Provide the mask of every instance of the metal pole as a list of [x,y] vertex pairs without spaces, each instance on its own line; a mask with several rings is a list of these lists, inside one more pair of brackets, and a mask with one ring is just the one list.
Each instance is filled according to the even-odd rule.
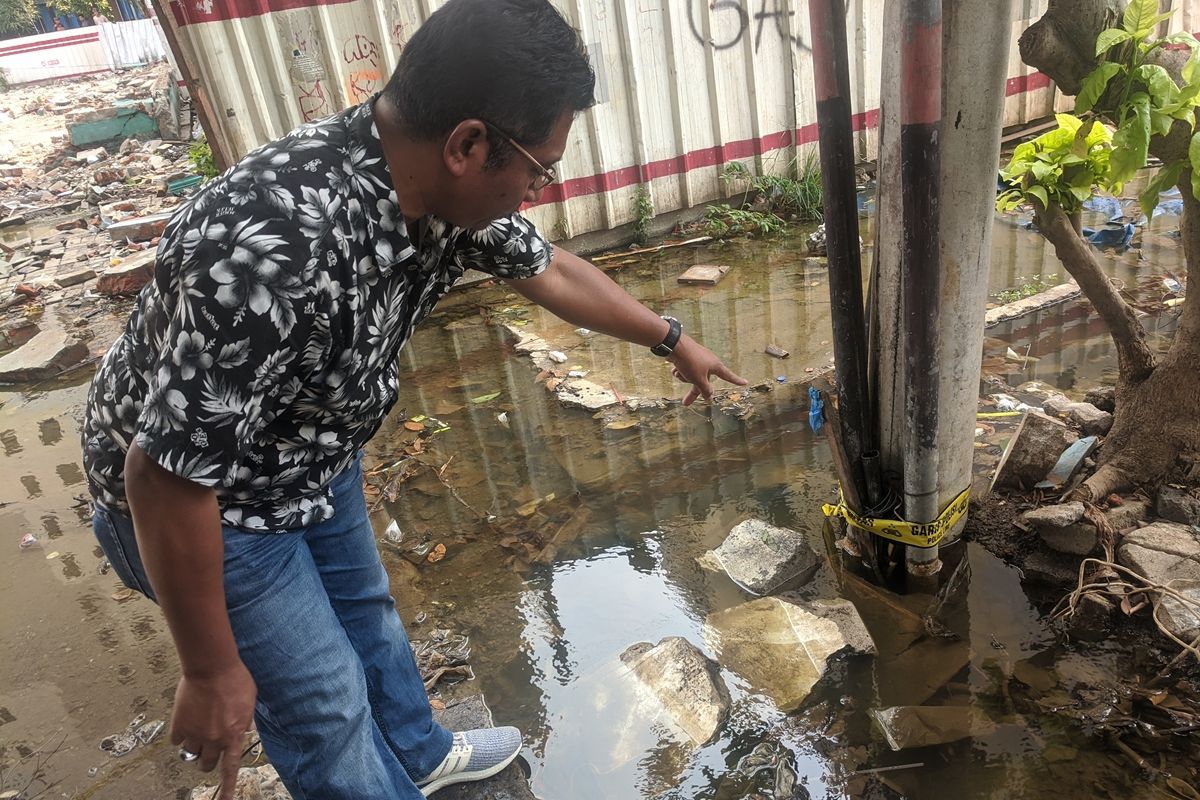
[[[903,220],[902,287],[906,386],[905,403],[907,422],[904,434],[904,517],[911,522],[932,522],[939,516],[938,469],[938,397],[940,378],[938,358],[940,277],[939,250],[939,131],[941,123],[942,10],[940,0],[908,0],[904,6],[901,36],[901,172],[903,191]],[[906,568],[911,577],[935,575],[941,565],[936,548],[907,547]]]
[[854,180],[855,155],[853,147],[844,3],[840,0],[813,0],[809,3],[821,170],[824,202],[834,348],[841,427],[839,434],[859,496],[871,504],[879,498],[867,496],[868,487],[878,487],[878,479],[867,481],[862,456],[875,450],[874,421],[868,417],[866,334],[864,314],[857,203]]

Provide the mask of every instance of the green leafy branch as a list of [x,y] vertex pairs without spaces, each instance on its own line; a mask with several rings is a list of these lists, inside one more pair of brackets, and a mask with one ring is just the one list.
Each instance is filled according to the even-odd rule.
[[999,174],[1012,188],[1000,194],[996,201],[999,211],[1010,211],[1023,203],[1036,201],[1044,209],[1057,202],[1068,214],[1077,211],[1092,194],[1095,187],[1110,189],[1110,165],[1113,154],[1113,135],[1111,130],[1097,119],[1086,123],[1073,115],[1057,114],[1058,127],[1029,142],[1022,143],[1015,149],[1009,165]]
[[[1151,137],[1168,135],[1176,122],[1182,122],[1192,134],[1188,158],[1164,164],[1139,197],[1140,205],[1148,217],[1152,215],[1159,193],[1177,183],[1186,167],[1193,166],[1193,192],[1200,198],[1200,134],[1195,133],[1196,119],[1195,109],[1200,103],[1200,43],[1190,33],[1182,32],[1163,38],[1152,38],[1151,33],[1158,24],[1170,17],[1171,13],[1159,13],[1159,0],[1131,0],[1124,13],[1120,27],[1106,29],[1097,36],[1096,55],[1101,61],[1083,82],[1076,104],[1076,114],[1091,114],[1102,98],[1114,109],[1110,117],[1116,122],[1108,180],[1115,192],[1147,164]],[[1190,56],[1181,71],[1182,86],[1159,64],[1150,63],[1150,57],[1157,49],[1169,45],[1182,45],[1190,49]]]

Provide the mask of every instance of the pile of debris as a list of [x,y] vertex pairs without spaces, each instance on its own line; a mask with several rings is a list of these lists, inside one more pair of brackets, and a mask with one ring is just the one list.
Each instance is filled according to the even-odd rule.
[[[72,328],[101,311],[96,298],[133,295],[151,279],[156,245],[168,219],[184,198],[205,180],[193,171],[189,141],[181,138],[180,107],[170,69],[161,65],[95,80],[66,82],[14,91],[9,108],[0,110],[0,138],[8,138],[0,152],[0,249],[0,383],[50,378],[87,358]],[[54,305],[61,305],[57,313],[46,313]]]

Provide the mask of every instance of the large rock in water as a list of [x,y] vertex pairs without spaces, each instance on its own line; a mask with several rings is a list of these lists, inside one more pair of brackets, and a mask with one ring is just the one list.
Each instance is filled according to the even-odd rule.
[[994,732],[996,727],[979,708],[969,706],[901,706],[873,710],[869,713],[884,734],[891,749],[897,751],[914,747],[922,747],[946,744],[970,737],[983,736]]
[[1170,586],[1193,603],[1188,605],[1173,597],[1154,598],[1157,614],[1165,626],[1180,639],[1190,642],[1200,633],[1200,533],[1193,528],[1175,523],[1157,522],[1132,532],[1124,537],[1118,551],[1118,561],[1156,583]]
[[731,702],[728,690],[720,674],[719,666],[683,637],[666,637],[656,646],[645,641],[631,646],[620,656],[622,660],[662,703],[664,708],[696,744],[703,745],[714,737],[728,717]]
[[727,610],[710,614],[706,621],[705,636],[722,665],[742,676],[756,689],[770,696],[783,712],[798,708],[825,672],[830,658],[840,652],[875,654],[875,646],[854,605],[845,599],[821,600],[799,603],[772,597],[755,600]]
[[795,531],[776,527],[760,520],[752,519],[743,522],[734,527],[720,547],[706,554],[706,560],[719,566],[736,582],[754,594],[763,595],[794,579],[814,573],[819,564],[819,558],[809,544],[805,536]]

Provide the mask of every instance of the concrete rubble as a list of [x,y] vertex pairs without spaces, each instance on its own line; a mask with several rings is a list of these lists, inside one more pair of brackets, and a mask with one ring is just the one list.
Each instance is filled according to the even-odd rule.
[[[1025,513],[1021,519],[1035,530],[1049,548],[1057,552],[1080,556],[1092,554],[1100,548],[1100,535],[1096,526],[1084,520],[1084,505],[1080,502],[1069,502],[1064,504],[1045,506]],[[1105,518],[1114,530],[1119,531],[1134,528],[1150,516],[1150,503],[1143,501],[1128,501],[1105,512]]]
[[820,559],[803,534],[771,525],[761,520],[751,519],[740,523],[732,529],[723,543],[701,560],[702,565],[723,569],[731,579],[751,593],[758,595],[768,594],[787,582],[804,577],[811,577],[819,565]]
[[1030,487],[1044,479],[1057,463],[1062,452],[1078,438],[1077,434],[1061,421],[1036,411],[1027,411],[1016,431],[1010,439],[996,470],[993,486]]
[[[0,98],[0,175],[0,341],[0,382],[38,380],[57,374],[79,351],[74,336],[61,336],[52,317],[70,318],[84,327],[92,314],[101,312],[105,298],[134,295],[152,278],[154,251],[164,226],[187,192],[194,192],[201,182],[194,175],[174,81],[166,64],[109,75],[14,89]],[[182,183],[189,187],[176,194],[168,190]]]
[[788,712],[798,708],[827,670],[829,660],[839,653],[874,654],[877,649],[854,605],[845,599],[802,601],[769,596],[708,615],[704,636],[722,664],[745,679],[750,685],[773,699],[781,711]]
[[1200,499],[1197,495],[1195,489],[1189,490],[1179,486],[1167,485],[1160,490],[1156,503],[1156,512],[1158,516],[1168,521],[1200,528]]
[[719,666],[683,637],[666,637],[655,646],[645,641],[632,645],[621,654],[621,659],[658,698],[667,712],[696,745],[703,745],[714,737],[728,718],[731,703],[729,691],[720,674]]
[[1104,436],[1112,427],[1114,416],[1110,413],[1099,409],[1090,403],[1073,401],[1062,395],[1051,395],[1044,400],[1043,406],[1047,414],[1064,417],[1080,427],[1086,435]]
[[1156,522],[1133,531],[1123,538],[1117,552],[1118,561],[1123,565],[1136,571],[1152,582],[1172,588],[1185,599],[1154,597],[1155,613],[1166,628],[1183,641],[1190,642],[1200,635],[1200,529],[1169,522]]
[[872,710],[870,714],[883,733],[892,750],[898,751],[914,747],[923,747],[951,743],[968,737],[985,736],[995,731],[996,727],[980,709],[970,706],[900,706]]

